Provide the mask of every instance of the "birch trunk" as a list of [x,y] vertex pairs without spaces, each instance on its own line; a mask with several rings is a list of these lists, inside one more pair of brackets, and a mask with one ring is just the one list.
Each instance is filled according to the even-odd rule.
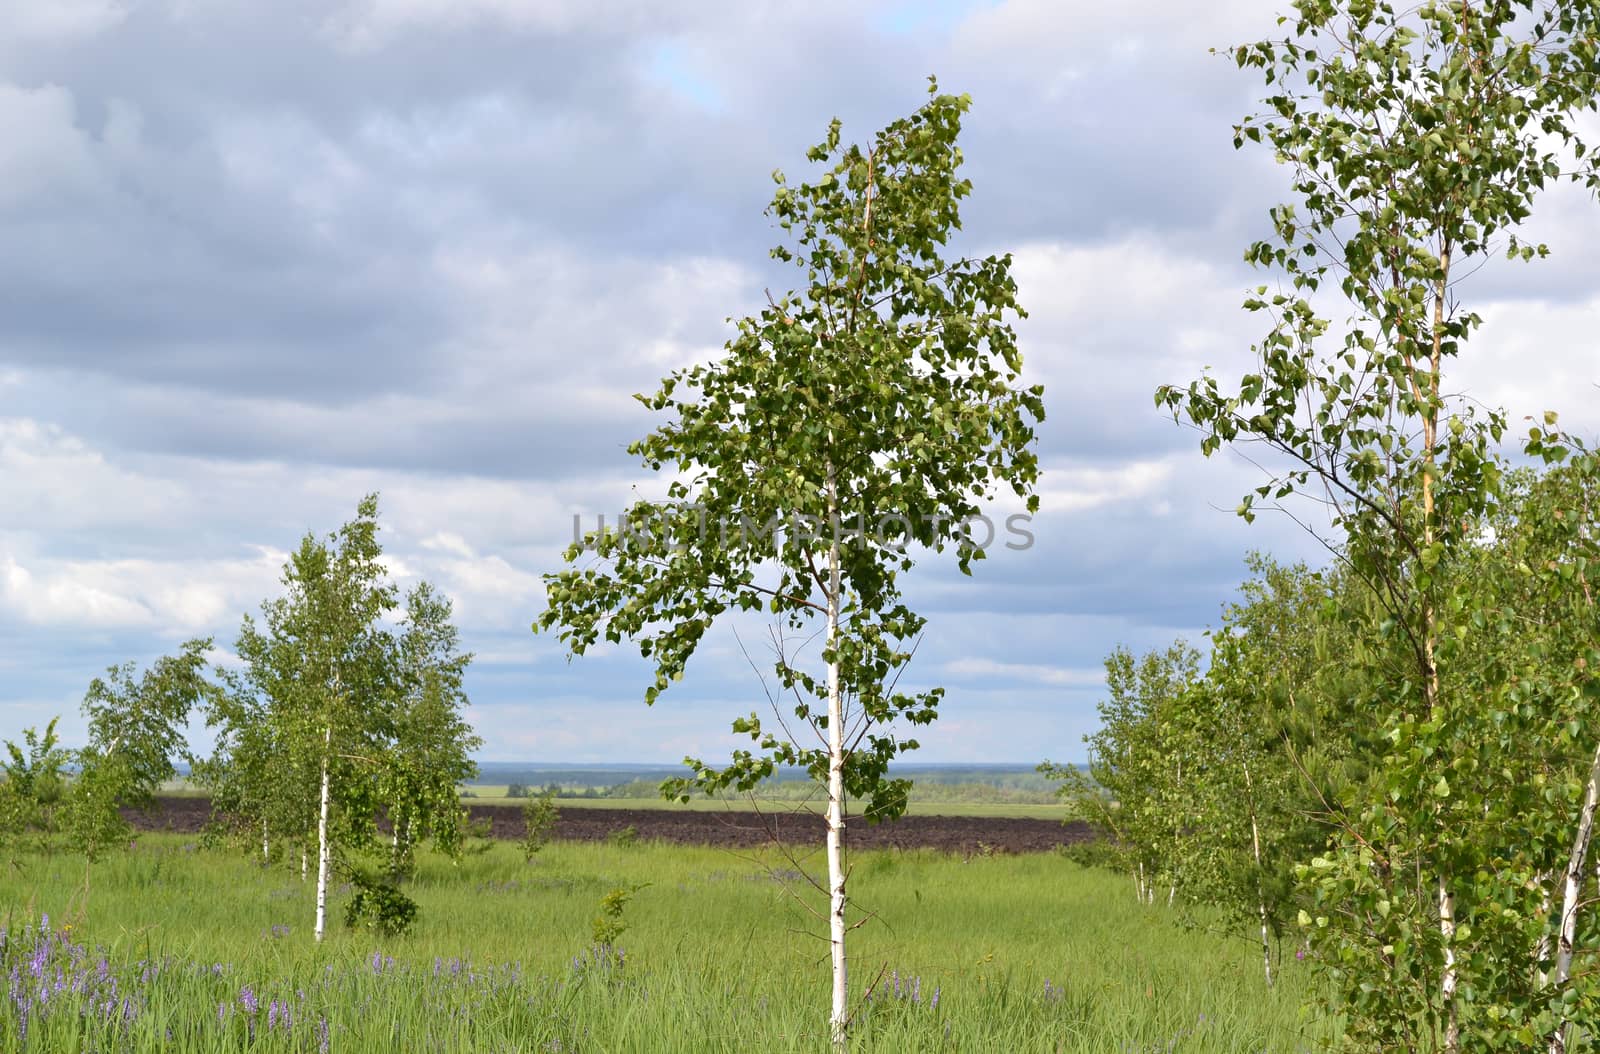
[[[1584,882],[1585,863],[1592,836],[1597,803],[1600,799],[1600,747],[1597,748],[1592,761],[1576,833],[1564,877],[1561,919],[1554,966],[1548,982],[1558,986],[1565,984],[1570,976],[1578,914]],[[1571,1022],[1563,1019],[1552,1033],[1549,1044],[1549,1054],[1566,1054]]]
[[[1418,398],[1425,408],[1422,416],[1423,446],[1422,502],[1424,549],[1434,545],[1436,511],[1434,495],[1435,455],[1437,444],[1439,386],[1444,336],[1444,313],[1452,256],[1451,245],[1446,241],[1440,254],[1440,273],[1435,291],[1426,400]],[[1437,879],[1438,904],[1444,960],[1439,990],[1446,1020],[1444,1043],[1445,1054],[1456,1054],[1459,1050],[1459,1024],[1456,997],[1458,978],[1453,942],[1455,938],[1454,896],[1449,887],[1449,877],[1441,870]],[[1440,704],[1440,682],[1436,656],[1438,621],[1432,594],[1424,590],[1422,600],[1424,679],[1427,706],[1430,717],[1435,715]]]
[[306,847],[302,844],[301,860],[300,865],[300,875],[302,882],[307,880],[309,871],[308,854]]
[[1456,929],[1454,914],[1454,897],[1448,888],[1445,876],[1440,874],[1437,885],[1441,932],[1444,948],[1444,968],[1441,979],[1441,998],[1446,1010],[1444,1049],[1447,1054],[1455,1054],[1459,1049],[1459,1024],[1455,997],[1457,984],[1456,958],[1453,946]]
[[262,848],[263,862],[266,863],[270,861],[270,846],[267,820],[263,819],[262,824]]
[[1548,922],[1552,905],[1550,885],[1553,876],[1547,872],[1542,872],[1536,877],[1541,890],[1540,916],[1546,919],[1546,927],[1536,943],[1533,955],[1533,961],[1537,974],[1538,985],[1542,988],[1548,982],[1549,973],[1543,966],[1550,956],[1551,935],[1548,926]]
[[1247,806],[1251,830],[1253,854],[1256,871],[1256,880],[1265,984],[1270,988],[1273,984],[1271,952],[1269,938],[1268,918],[1264,898],[1263,872],[1259,832],[1253,794],[1253,786],[1248,763],[1243,763],[1241,767],[1244,775],[1247,795]]
[[330,866],[330,859],[328,835],[328,823],[330,799],[330,777],[328,752],[331,748],[331,726],[325,730],[324,750],[321,762],[321,776],[318,830],[318,845],[319,853],[314,936],[317,943],[324,939],[326,917],[326,900]]
[[842,857],[844,827],[842,770],[844,758],[843,706],[837,652],[839,632],[841,573],[837,521],[838,503],[835,470],[831,463],[827,467],[828,522],[833,532],[829,550],[827,608],[827,643],[832,657],[828,664],[828,699],[829,767],[826,850],[829,878],[830,904],[829,921],[832,968],[832,992],[830,1029],[833,1046],[838,1050],[844,1050],[847,1018],[846,897],[846,878]]

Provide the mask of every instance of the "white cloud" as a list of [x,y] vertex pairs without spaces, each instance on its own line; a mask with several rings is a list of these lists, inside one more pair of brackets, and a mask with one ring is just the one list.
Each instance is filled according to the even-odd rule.
[[[1163,460],[1142,460],[1109,467],[1088,467],[1068,465],[1047,465],[1043,470],[1040,497],[1041,512],[1077,512],[1127,502],[1144,502],[1162,493],[1173,476],[1175,457]],[[1158,501],[1151,503],[1153,512],[1158,504],[1165,509],[1165,503]]]
[[4,557],[0,582],[5,608],[20,614],[24,620],[39,624],[85,624],[89,626],[148,626],[153,620],[152,612],[137,600],[108,587],[106,571],[110,568],[80,565],[67,567],[41,577],[19,564],[12,555]]
[[93,35],[107,30],[119,24],[128,16],[129,4],[120,0],[8,0],[0,9],[0,42],[47,42]]
[[55,425],[27,418],[0,418],[0,505],[6,509],[6,530],[15,531],[101,530],[168,519],[183,488],[173,480],[146,476],[109,460],[106,455]]
[[239,617],[273,591],[285,554],[264,552],[256,557],[227,560],[188,560],[177,556],[162,560],[99,560],[34,558],[27,567],[12,553],[0,554],[0,609],[34,625],[148,630],[162,636],[212,632],[236,626]]
[[940,669],[946,675],[957,678],[979,680],[1021,681],[1048,685],[1078,687],[1098,687],[1104,685],[1104,670],[1097,669],[1064,667],[1040,664],[1005,662],[979,657],[971,657],[945,662]]
[[1521,419],[1527,415],[1537,419],[1546,409],[1560,412],[1562,425],[1590,439],[1600,436],[1600,296],[1572,302],[1554,303],[1538,299],[1502,300],[1480,306],[1484,324],[1468,343],[1451,375],[1451,388],[1485,404],[1504,408],[1509,415],[1513,440],[1527,433]]
[[357,52],[377,49],[406,33],[462,31],[486,24],[508,31],[557,35],[592,30],[638,29],[666,22],[659,6],[637,0],[348,0],[323,24],[326,35],[340,46]]

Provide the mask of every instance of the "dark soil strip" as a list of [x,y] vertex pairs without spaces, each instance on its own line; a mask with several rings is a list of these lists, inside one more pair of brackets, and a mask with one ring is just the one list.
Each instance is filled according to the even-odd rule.
[[[775,834],[787,844],[804,845],[822,842],[826,826],[821,816],[804,813],[755,813],[748,811],[697,811],[685,809],[616,809],[577,807],[562,809],[552,836],[562,840],[603,841],[632,826],[639,841],[744,848],[764,845]],[[1013,853],[1044,851],[1090,839],[1088,825],[1033,818],[967,817],[916,815],[873,826],[859,817],[848,823],[847,840],[853,848],[931,848],[964,855],[989,851]],[[210,802],[202,797],[161,798],[149,813],[127,812],[127,817],[139,830],[199,833],[210,819]],[[472,804],[469,808],[474,821],[487,821],[495,839],[520,839],[525,831],[520,807]]]

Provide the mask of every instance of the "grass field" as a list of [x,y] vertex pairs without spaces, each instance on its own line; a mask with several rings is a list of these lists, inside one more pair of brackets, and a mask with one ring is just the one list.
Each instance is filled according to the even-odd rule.
[[[0,964],[13,993],[0,1013],[0,1048],[9,1052],[433,1051],[518,1052],[824,1051],[828,965],[816,925],[767,866],[793,866],[712,849],[553,843],[530,864],[504,843],[459,864],[427,857],[409,890],[423,910],[413,934],[396,939],[334,926],[322,947],[311,941],[313,888],[283,866],[265,868],[233,850],[204,850],[176,836],[141,835],[135,849],[87,867],[80,857],[19,855],[0,874],[0,920],[8,931]],[[852,890],[873,919],[852,935],[853,1049],[866,1051],[1283,1052],[1315,1049],[1324,1035],[1299,1013],[1305,979],[1291,958],[1278,989],[1264,988],[1253,946],[1178,927],[1166,908],[1139,906],[1126,879],[1048,854],[959,858],[918,851],[855,854]],[[608,890],[642,884],[625,910],[624,958],[592,947],[591,922]],[[341,917],[343,893],[329,913]]]

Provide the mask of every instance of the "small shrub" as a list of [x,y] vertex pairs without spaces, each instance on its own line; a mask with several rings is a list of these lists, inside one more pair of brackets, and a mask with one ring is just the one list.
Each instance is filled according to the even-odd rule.
[[1102,868],[1119,871],[1127,870],[1117,846],[1107,838],[1097,837],[1090,840],[1059,846],[1057,852],[1067,859],[1085,868]]
[[522,799],[527,798],[531,795],[529,789],[526,785],[519,783],[513,783],[508,786],[506,794],[507,798],[516,799]]
[[352,878],[353,895],[345,909],[345,925],[351,928],[365,927],[386,936],[405,934],[412,927],[418,912],[418,905],[389,881],[363,873],[356,873]]
[[608,835],[608,842],[612,845],[619,848],[627,848],[635,845],[638,840],[638,831],[635,825],[629,825],[614,831]]
[[622,914],[627,904],[634,894],[649,884],[615,888],[600,899],[600,914],[592,921],[592,933],[594,944],[603,948],[612,948],[628,926]]
[[521,845],[526,860],[530,861],[549,842],[555,825],[559,818],[559,811],[554,802],[554,790],[548,790],[537,799],[529,799],[522,807],[525,829]]

